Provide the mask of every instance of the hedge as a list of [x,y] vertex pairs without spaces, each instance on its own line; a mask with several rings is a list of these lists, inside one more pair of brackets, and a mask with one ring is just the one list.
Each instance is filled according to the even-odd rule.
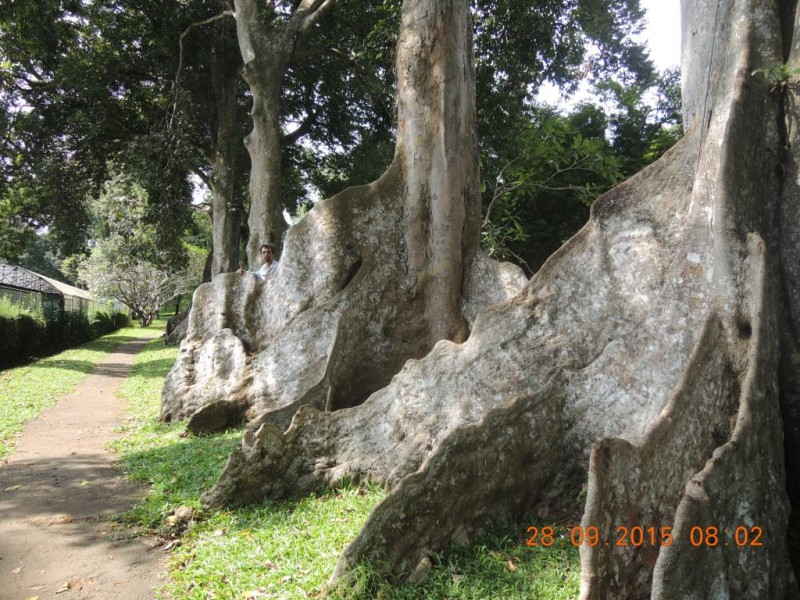
[[56,311],[39,318],[23,313],[15,315],[0,315],[0,369],[25,363],[33,358],[47,356],[81,344],[128,325],[129,319],[128,314],[99,312],[95,313],[91,322],[86,315],[80,312]]

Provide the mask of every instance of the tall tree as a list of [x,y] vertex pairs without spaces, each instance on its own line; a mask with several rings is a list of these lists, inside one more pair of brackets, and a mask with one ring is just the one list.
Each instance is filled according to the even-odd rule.
[[246,140],[251,159],[249,230],[251,235],[247,245],[248,258],[251,265],[257,264],[258,246],[265,241],[281,242],[286,223],[282,217],[281,152],[280,102],[283,79],[291,58],[306,32],[331,4],[334,0],[303,0],[295,9],[281,2],[268,5],[265,15],[256,0],[233,0],[239,43],[244,66],[243,74],[250,87],[253,100],[252,116],[253,128]]
[[169,118],[169,130],[174,135],[184,137],[205,161],[196,163],[192,170],[207,186],[211,194],[212,252],[209,274],[212,278],[220,273],[235,271],[240,265],[240,237],[246,214],[244,190],[249,171],[245,149],[242,140],[246,130],[246,116],[244,88],[240,73],[242,65],[238,49],[234,24],[226,13],[217,12],[226,5],[221,2],[201,2],[180,7],[180,20],[186,27],[180,35],[164,42],[179,46],[179,51],[172,112]]
[[[479,311],[493,299],[471,300],[478,287],[500,288],[500,269],[473,252],[478,211],[472,106],[468,87],[472,77],[468,14],[464,0],[406,0],[398,60],[398,142],[393,166],[374,185],[350,190],[317,206],[290,234],[276,282],[265,290],[249,279],[222,278],[198,292],[190,335],[167,383],[164,416],[175,416],[198,391],[217,396],[216,415],[250,398],[263,415],[249,427],[205,501],[214,506],[303,493],[357,477],[385,482],[387,494],[340,559],[335,575],[342,577],[364,559],[401,578],[424,568],[426,555],[452,542],[469,543],[481,529],[537,504],[573,495],[590,470],[582,527],[596,527],[607,543],[582,547],[582,598],[797,597],[797,586],[787,559],[786,536],[789,507],[781,430],[781,406],[789,440],[797,429],[798,299],[798,218],[796,97],[786,77],[771,83],[751,73],[796,63],[800,22],[793,2],[777,0],[684,0],[684,116],[688,134],[658,162],[595,201],[588,225],[554,254],[516,296]],[[352,378],[372,374],[389,345],[430,338],[430,330],[455,332],[455,342],[440,341],[421,359],[408,361],[387,385],[351,410],[333,410],[356,400]],[[623,547],[614,543],[619,526],[659,531],[659,543]],[[220,366],[215,374],[190,374],[195,359]],[[740,549],[736,530],[763,545]],[[302,407],[282,433],[299,399],[327,410]],[[450,285],[464,292],[459,312]],[[275,365],[296,365],[290,374]]]

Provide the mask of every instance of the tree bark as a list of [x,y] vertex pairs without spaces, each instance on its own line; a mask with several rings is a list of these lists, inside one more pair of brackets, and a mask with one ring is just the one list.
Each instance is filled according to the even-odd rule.
[[249,230],[250,236],[247,245],[247,256],[251,270],[257,270],[261,264],[259,248],[262,243],[272,243],[280,248],[287,225],[283,217],[283,203],[281,170],[282,134],[280,123],[280,101],[284,74],[297,47],[306,31],[335,0],[302,0],[290,18],[282,24],[267,26],[262,20],[257,0],[234,0],[239,45],[244,63],[243,75],[251,90],[253,101],[251,113],[253,128],[244,140],[251,158]]
[[216,51],[213,58],[212,74],[216,108],[216,141],[209,155],[213,173],[210,183],[212,198],[212,254],[211,277],[237,270],[239,266],[239,236],[244,215],[244,208],[241,196],[237,192],[237,182],[240,167],[238,159],[239,151],[238,88],[242,60],[226,51],[226,41],[216,34]]
[[[340,559],[333,578],[346,577],[365,559],[399,580],[413,575],[428,556],[454,542],[469,543],[485,528],[568,494],[589,477],[582,527],[597,527],[603,544],[581,547],[581,598],[797,598],[797,587],[787,556],[788,504],[781,413],[788,417],[787,440],[797,429],[797,240],[796,103],[790,80],[777,87],[752,72],[783,65],[794,29],[781,23],[795,4],[778,0],[684,0],[684,95],[688,134],[659,161],[597,200],[588,224],[561,248],[517,295],[485,292],[514,278],[474,252],[476,158],[469,92],[472,82],[469,15],[466,0],[406,0],[398,59],[400,120],[395,162],[379,181],[323,202],[288,234],[286,253],[274,286],[222,278],[196,292],[189,337],[165,387],[164,417],[192,410],[210,389],[221,400],[208,405],[218,420],[222,401],[233,410],[252,405],[259,410],[205,501],[210,506],[234,505],[307,492],[355,478],[384,482],[388,493]],[[618,527],[671,528],[672,543],[616,546]],[[762,531],[761,547],[737,547],[735,530]],[[713,526],[721,542],[715,546],[691,543]],[[365,373],[382,375],[365,384]]]
[[[471,45],[466,8],[460,7],[462,22],[457,29],[442,26],[447,11],[439,6],[434,15],[407,15],[408,21],[439,19],[426,36],[405,35],[400,44],[401,64],[409,66],[400,73],[399,112],[404,115],[393,163],[378,182],[352,189],[317,205],[302,222],[290,230],[277,276],[265,287],[251,277],[219,277],[211,287],[202,286],[195,295],[188,336],[163,392],[162,415],[164,419],[191,417],[190,428],[199,432],[221,426],[220,414],[228,414],[233,423],[248,409],[251,416],[286,428],[298,407],[306,403],[330,411],[359,404],[371,393],[385,386],[407,359],[423,357],[439,339],[463,340],[479,308],[508,297],[526,281],[520,270],[508,265],[501,266],[478,255],[479,194],[474,116],[474,77],[470,54],[463,50]],[[424,99],[413,92],[415,88],[426,89]],[[434,52],[438,62],[434,69],[429,53]]]

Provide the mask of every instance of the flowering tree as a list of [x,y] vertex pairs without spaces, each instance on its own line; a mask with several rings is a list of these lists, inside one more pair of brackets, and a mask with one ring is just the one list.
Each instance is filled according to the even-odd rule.
[[134,316],[144,328],[151,324],[162,304],[191,289],[196,278],[189,268],[177,270],[145,260],[125,257],[120,238],[116,237],[99,243],[87,259],[83,261],[78,271],[80,278],[90,289],[93,295],[97,297],[116,299],[130,308]]

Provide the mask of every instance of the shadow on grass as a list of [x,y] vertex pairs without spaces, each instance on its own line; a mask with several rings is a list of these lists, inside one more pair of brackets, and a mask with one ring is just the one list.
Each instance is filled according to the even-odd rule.
[[[120,463],[133,480],[151,484],[152,490],[150,496],[134,509],[130,517],[148,527],[157,526],[163,516],[176,507],[183,504],[199,507],[200,495],[212,486],[216,480],[228,456],[241,437],[238,431],[203,437],[188,436],[166,443],[159,443],[145,450],[123,451],[120,457]],[[176,430],[171,426],[154,422],[150,427],[149,435],[174,435]],[[167,363],[172,361],[160,360],[154,362]]]
[[[200,522],[180,553],[180,570],[173,573],[175,590],[191,588],[207,597],[239,597],[240,591],[254,584],[289,598],[318,593],[332,571],[336,556],[356,535],[368,513],[384,495],[378,486],[351,487],[342,489],[327,489],[311,495],[221,511],[201,511]],[[526,547],[528,521],[496,529],[469,548],[452,546],[443,556],[432,557],[432,568],[423,583],[398,585],[381,578],[379,567],[367,565],[358,572],[349,590],[329,590],[331,598],[361,599],[484,598],[565,600],[576,597],[580,568],[577,548],[569,543],[568,529],[559,527],[554,548]],[[135,479],[153,484],[150,496],[126,516],[127,520],[155,528],[180,504],[200,508],[200,495],[214,484],[229,454],[240,439],[239,431],[210,436],[182,438],[123,455],[122,462]],[[150,434],[175,435],[182,426],[153,425]],[[237,565],[233,572],[227,574],[228,565]],[[231,580],[221,582],[219,572]]]
[[[200,508],[200,496],[216,482],[229,455],[241,440],[241,430],[231,430],[214,435],[194,436],[190,435],[143,450],[127,452],[123,450],[120,455],[120,463],[133,481],[151,484],[151,493],[125,517],[129,520],[148,527],[159,527],[162,519],[180,505],[185,505]],[[343,491],[325,488],[312,495],[271,501],[265,500],[264,504],[214,512],[214,514],[240,515],[241,521],[235,528],[248,529],[246,514],[265,511],[283,513],[290,512],[310,499],[336,499]],[[152,423],[149,435],[173,436],[184,426],[159,423]]]
[[52,358],[49,360],[41,360],[31,363],[29,366],[35,369],[46,369],[71,370],[86,373],[91,371],[95,364],[93,362],[86,360],[63,359]]
[[143,341],[150,341],[146,339],[133,336],[108,334],[108,335],[85,343],[78,346],[56,349],[51,353],[35,357],[24,357],[12,364],[4,367],[0,372],[22,367],[29,367],[37,369],[64,369],[87,373],[91,370],[95,363],[87,360],[73,359],[64,359],[57,357],[61,354],[70,351],[78,351],[85,350],[108,353],[114,351],[125,354],[136,354],[141,350]]
[[172,367],[175,362],[174,358],[164,358],[160,359],[147,360],[136,363],[136,367],[135,376],[138,377],[163,379]]

